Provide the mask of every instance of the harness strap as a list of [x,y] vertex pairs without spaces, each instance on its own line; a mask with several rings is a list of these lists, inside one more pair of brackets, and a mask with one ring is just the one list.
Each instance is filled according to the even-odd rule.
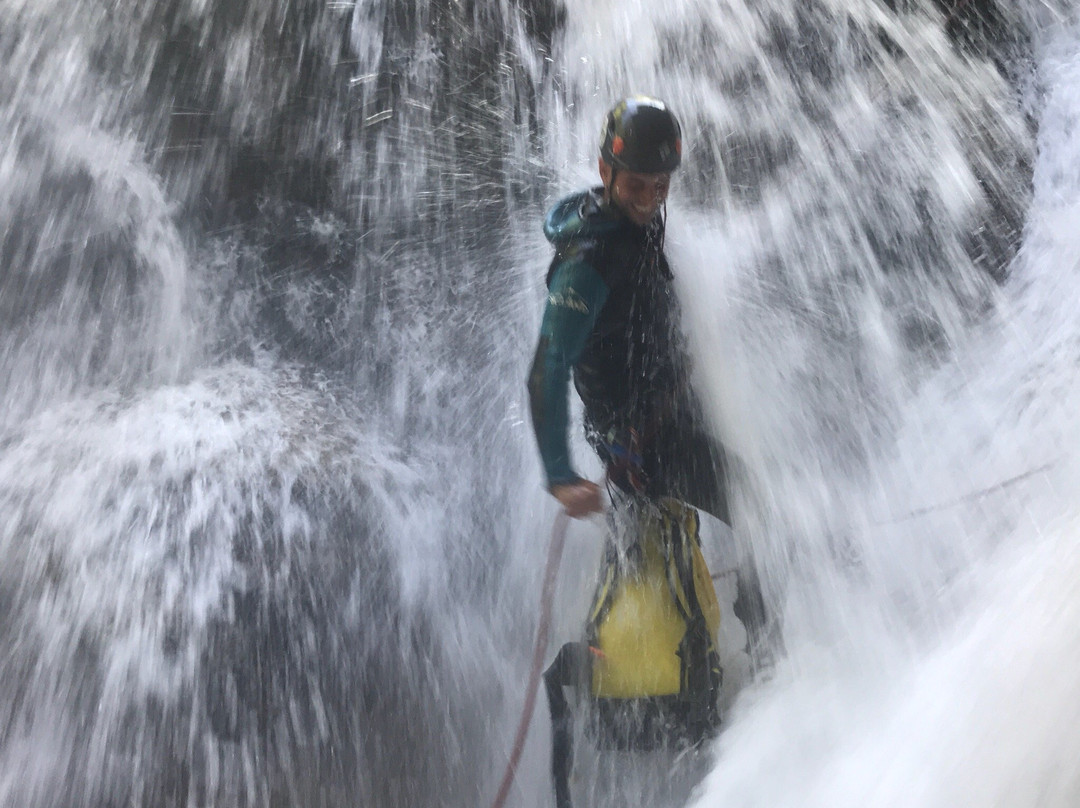
[[633,428],[623,431],[612,428],[601,438],[601,446],[607,455],[606,462],[608,479],[627,492],[644,493],[648,486],[648,478],[644,471],[643,441],[639,431]]
[[594,597],[593,609],[588,618],[586,633],[587,640],[592,644],[596,639],[596,628],[603,620],[610,609],[614,592],[614,585],[618,576],[619,568],[618,551],[613,542],[607,542],[605,550],[605,557],[603,575]]

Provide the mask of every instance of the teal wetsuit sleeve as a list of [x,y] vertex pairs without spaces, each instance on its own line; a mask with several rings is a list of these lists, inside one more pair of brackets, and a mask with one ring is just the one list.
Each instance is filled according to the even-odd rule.
[[570,463],[568,443],[569,419],[569,382],[571,370],[580,358],[588,337],[609,294],[608,288],[599,275],[589,264],[579,259],[571,259],[557,266],[552,276],[538,344],[528,383],[533,424],[549,486],[579,480]]

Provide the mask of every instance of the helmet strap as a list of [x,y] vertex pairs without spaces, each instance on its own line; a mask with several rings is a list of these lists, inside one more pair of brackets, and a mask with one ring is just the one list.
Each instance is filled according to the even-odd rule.
[[660,243],[659,245],[661,254],[664,250],[666,233],[667,216],[668,218],[667,202],[666,197],[662,205],[662,225],[660,237]]

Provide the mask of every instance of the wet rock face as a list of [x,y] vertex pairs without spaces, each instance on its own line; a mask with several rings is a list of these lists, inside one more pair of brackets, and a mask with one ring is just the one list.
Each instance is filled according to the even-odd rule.
[[[893,2],[894,21],[866,13],[868,6],[853,3],[850,10],[811,0],[803,3],[747,4],[741,29],[726,28],[719,15],[704,13],[688,23],[675,16],[658,37],[664,67],[682,72],[688,86],[684,125],[692,142],[688,171],[679,182],[703,208],[715,209],[718,195],[728,195],[740,210],[760,209],[777,196],[790,200],[805,196],[808,221],[825,215],[848,195],[849,210],[837,213],[866,235],[875,262],[888,272],[927,272],[952,263],[949,227],[967,230],[966,255],[989,277],[1001,281],[1014,257],[1029,195],[1032,138],[1010,81],[1022,71],[1027,45],[1022,22],[990,3],[955,5],[942,17],[929,2]],[[925,157],[929,151],[940,159],[958,159],[969,188],[959,192],[975,201],[967,214],[959,215]],[[823,195],[814,189],[846,188]]]
[[550,53],[555,35],[565,23],[566,13],[562,0],[519,0],[520,6],[526,22],[528,33],[546,52]]
[[1011,75],[1013,60],[1022,56],[1028,45],[1027,37],[1022,26],[1017,25],[997,0],[934,0],[935,4],[946,17],[946,31],[957,46],[972,54],[994,61],[1007,75]]
[[[1014,4],[1008,7],[997,0],[933,0],[945,20],[945,32],[956,48],[971,57],[994,65],[1003,78],[1019,91],[1018,86],[1032,69],[1029,36]],[[1025,151],[1009,154],[998,150],[997,165],[1012,167],[1009,184],[996,181],[985,169],[980,177],[980,183],[990,202],[988,215],[983,225],[971,232],[967,253],[996,280],[1003,281],[1020,242],[1027,205],[1030,198],[1031,156]],[[1034,120],[1027,119],[1029,133],[1034,134]]]
[[[353,212],[386,190],[388,163],[407,157],[411,168],[429,162],[432,175],[482,187],[503,164],[509,132],[531,114],[526,98],[538,88],[537,60],[550,50],[561,16],[556,0],[524,0],[507,4],[442,0],[406,4],[375,0],[352,3],[171,0],[154,3],[71,3],[60,15],[47,6],[1,10],[0,52],[13,69],[9,95],[55,95],[66,87],[71,97],[95,98],[96,123],[133,130],[169,183],[170,195],[184,202],[188,212],[217,225],[232,215],[252,212],[250,205],[259,195],[273,195],[316,208]],[[36,80],[20,81],[22,67]],[[78,42],[66,53],[62,42]]]
[[[532,51],[547,51],[560,17],[556,6],[544,0],[508,5],[440,0],[412,5],[373,0],[337,6],[311,0],[294,3],[210,3],[197,13],[183,3],[168,4],[142,21],[142,49],[150,66],[145,79],[149,108],[171,103],[172,111],[164,123],[167,152],[162,162],[181,185],[194,172],[202,177],[200,185],[186,190],[216,218],[233,212],[251,216],[255,199],[269,195],[322,210],[359,215],[367,226],[387,213],[371,207],[373,197],[392,205],[394,190],[406,195],[411,188],[389,166],[429,169],[428,197],[417,201],[441,214],[449,207],[446,199],[464,185],[480,189],[500,185],[516,94],[535,93],[534,79],[522,59],[533,59]],[[524,21],[528,42],[514,40],[516,17]]]
[[[0,212],[10,224],[0,238],[0,335],[19,344],[0,358],[26,367],[53,364],[76,385],[94,374],[135,378],[160,364],[183,365],[174,347],[203,342],[210,352],[250,358],[253,346],[268,345],[288,357],[341,368],[367,362],[349,347],[363,343],[384,288],[400,282],[397,262],[368,260],[402,239],[452,248],[490,246],[506,223],[508,202],[542,194],[541,172],[528,156],[540,129],[536,113],[544,62],[562,14],[555,0],[526,0],[508,5],[446,0],[409,4],[372,0],[355,3],[170,0],[166,2],[75,3],[58,15],[46,6],[0,10],[0,51],[13,68],[0,78],[0,115],[11,127],[0,153]],[[223,329],[178,336],[185,308],[205,303],[233,318]],[[44,357],[32,354],[51,318],[68,330],[56,339],[74,347]],[[149,350],[136,344],[142,335],[163,329],[162,348]],[[358,318],[348,311],[357,298],[370,303]],[[214,270],[201,278],[192,265]]]

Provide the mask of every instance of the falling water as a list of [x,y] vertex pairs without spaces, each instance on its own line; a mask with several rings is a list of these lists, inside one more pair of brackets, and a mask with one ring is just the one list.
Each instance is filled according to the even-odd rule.
[[[0,804],[27,808],[131,806],[477,806],[491,799],[521,702],[552,502],[543,492],[523,395],[549,253],[536,224],[547,202],[593,179],[597,122],[614,97],[639,90],[664,96],[683,118],[688,149],[670,207],[670,243],[702,390],[716,431],[739,457],[734,534],[713,530],[714,550],[759,567],[779,631],[769,674],[729,688],[727,729],[713,749],[691,761],[584,758],[578,785],[597,804],[684,802],[702,775],[698,804],[1072,804],[1076,795],[1070,666],[1077,653],[1069,600],[1075,333],[1069,269],[1076,266],[1077,18],[1066,5],[802,0],[589,3],[179,0],[158,3],[0,0],[0,221],[0,610]],[[575,526],[560,591],[557,634],[573,636],[591,583],[601,527]],[[513,800],[547,806],[546,724],[538,711]]]

